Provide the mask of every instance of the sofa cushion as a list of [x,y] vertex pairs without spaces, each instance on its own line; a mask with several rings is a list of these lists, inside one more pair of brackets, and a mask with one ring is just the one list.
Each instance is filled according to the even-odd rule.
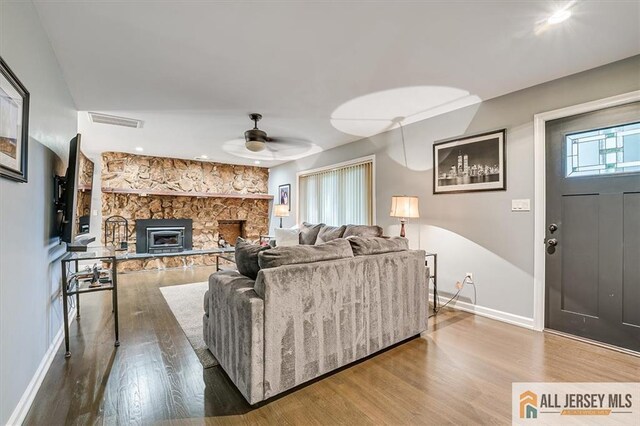
[[408,239],[401,237],[381,238],[383,237],[359,237],[355,236],[348,239],[351,245],[354,255],[357,256],[369,255],[405,251],[409,250]]
[[342,238],[347,225],[339,226],[340,227],[335,226],[331,226],[325,225],[320,230],[318,234],[317,238],[315,242],[316,245],[325,243],[333,240],[338,238]]
[[275,246],[292,246],[299,245],[299,236],[300,230],[298,229],[280,228],[276,228],[274,234],[275,232]]
[[341,239],[337,239],[320,245],[304,245],[288,247],[278,247],[261,252],[257,258],[261,269],[273,268],[284,265],[301,264],[332,260],[353,257],[353,252],[350,244],[347,240]]
[[353,225],[349,224],[351,225],[346,225],[345,231],[343,235],[344,238],[355,236],[362,237],[381,237],[383,234],[383,229],[379,226],[375,225],[371,226],[367,225]]
[[314,245],[320,230],[326,224],[320,223],[322,224],[313,224],[305,222],[300,226],[300,231],[299,240],[300,244],[305,245]]
[[239,273],[253,280],[256,279],[259,269],[258,254],[263,251],[270,249],[270,247],[251,244],[239,236],[236,241],[235,250],[235,262]]

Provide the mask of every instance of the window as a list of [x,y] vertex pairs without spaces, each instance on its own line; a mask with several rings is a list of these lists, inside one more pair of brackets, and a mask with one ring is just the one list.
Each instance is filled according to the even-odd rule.
[[373,193],[374,188],[373,167],[374,157],[369,157],[344,164],[300,173],[298,177],[299,199],[299,218],[301,222],[320,223],[335,226],[346,224],[359,224],[372,225],[374,220]]
[[618,126],[566,135],[566,177],[587,176],[626,173],[633,172],[640,172],[640,122]]

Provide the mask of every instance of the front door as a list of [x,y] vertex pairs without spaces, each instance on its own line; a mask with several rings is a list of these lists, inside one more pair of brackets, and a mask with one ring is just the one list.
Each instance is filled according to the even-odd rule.
[[640,102],[546,122],[546,223],[547,227],[546,250],[546,327],[555,330],[640,352]]

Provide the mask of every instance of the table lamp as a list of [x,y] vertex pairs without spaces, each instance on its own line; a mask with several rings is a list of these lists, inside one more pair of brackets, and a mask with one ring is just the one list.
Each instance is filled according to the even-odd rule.
[[283,217],[288,217],[289,215],[289,209],[288,205],[282,204],[276,204],[274,207],[274,216],[280,218],[280,228],[282,228],[283,227],[282,220]]
[[392,199],[390,216],[400,218],[401,225],[400,236],[405,238],[405,227],[406,219],[411,218],[419,218],[418,197],[416,196],[409,196],[403,195],[401,196],[392,196]]

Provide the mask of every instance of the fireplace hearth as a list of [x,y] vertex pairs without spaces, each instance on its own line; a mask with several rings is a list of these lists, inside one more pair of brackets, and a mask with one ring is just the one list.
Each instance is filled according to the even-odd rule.
[[159,254],[163,253],[175,253],[192,249],[192,219],[144,219],[136,221],[136,253],[143,253]]

